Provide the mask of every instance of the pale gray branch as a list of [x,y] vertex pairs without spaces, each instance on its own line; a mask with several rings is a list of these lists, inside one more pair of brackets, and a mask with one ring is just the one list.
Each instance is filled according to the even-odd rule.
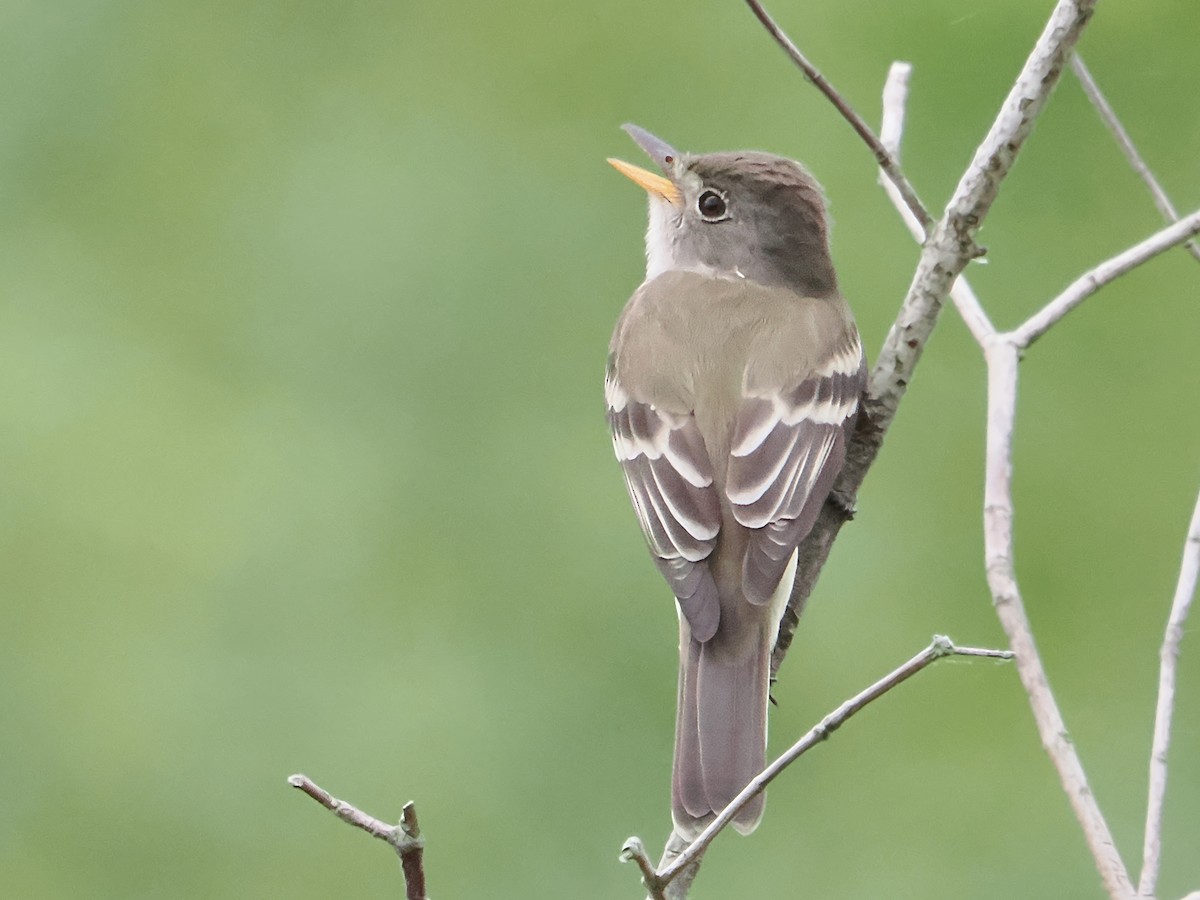
[[[1071,60],[1072,69],[1080,82],[1085,93],[1132,168],[1145,184],[1150,192],[1156,206],[1166,221],[1173,222],[1179,220],[1179,215],[1170,199],[1137,149],[1131,138],[1079,54],[1075,53]],[[1194,241],[1188,241],[1185,247],[1200,261],[1200,246]]]
[[643,842],[637,837],[630,837],[622,847],[619,858],[623,862],[635,862],[642,874],[643,881],[649,892],[649,900],[667,900],[664,894],[664,885],[647,853]]
[[1133,886],[1102,812],[1090,788],[1081,763],[1049,685],[1047,674],[1040,658],[1018,586],[1013,555],[1012,449],[1020,349],[1008,336],[1001,335],[988,342],[984,350],[988,366],[988,404],[984,514],[986,571],[996,613],[1016,654],[1016,666],[1029,700],[1040,738],[1057,771],[1064,790],[1080,824],[1109,896],[1115,900],[1128,900],[1133,897]]
[[[1020,597],[1012,556],[1011,446],[1015,412],[1017,368],[1020,352],[1073,308],[1109,281],[1194,233],[1187,223],[1171,227],[1088,272],[1014,334],[998,336],[979,301],[960,274],[950,293],[974,337],[984,348],[989,370],[988,462],[985,515],[988,578],[999,617],[1018,655],[1018,666],[1043,742],[1056,767],[1111,897],[1131,897],[1132,885],[1100,809],[1093,796],[1050,689]],[[884,91],[884,117],[881,130],[893,155],[898,159],[910,65],[895,63]],[[886,181],[884,188],[918,241],[922,236]]]
[[[686,900],[692,883],[695,879],[700,867],[702,858],[695,858],[687,865],[682,868],[671,880],[664,891],[666,900]],[[664,848],[663,855],[658,866],[658,871],[665,871],[676,858],[688,848],[690,842],[673,829]]]
[[[897,59],[891,65],[882,91],[883,107],[880,130],[880,141],[898,164],[901,157],[901,145],[905,122],[909,81],[913,64]],[[912,212],[904,204],[902,216],[909,216]],[[881,171],[880,176],[880,183],[890,182]]]
[[[912,68],[911,64],[901,61],[892,62],[883,92],[883,112],[880,134],[883,142],[898,163],[901,157],[900,149],[908,90],[908,82]],[[965,275],[961,273],[951,286],[950,296],[965,323],[977,341],[982,345],[996,330]],[[920,244],[925,238],[924,230],[904,202],[892,181],[881,170],[879,181],[913,237]]]
[[936,223],[926,244],[901,312],[888,337],[871,377],[872,414],[890,422],[952,285],[970,260],[980,255],[974,237],[1061,74],[1062,68],[1092,13],[1095,0],[1060,0],[974,157],[964,173],[941,219]]
[[1063,317],[1102,287],[1132,269],[1159,254],[1187,240],[1190,236],[1200,233],[1200,209],[1102,263],[1078,278],[1060,294],[1011,333],[1010,337],[1020,348],[1027,348]]
[[1177,666],[1184,629],[1195,594],[1200,570],[1200,496],[1198,496],[1185,541],[1180,570],[1160,654],[1160,672],[1154,731],[1149,771],[1149,789],[1143,853],[1143,863],[1138,889],[1139,897],[1151,898],[1155,895],[1160,866],[1162,823],[1168,771],[1167,763],[1174,707]]
[[[934,636],[930,645],[887,675],[835,709],[753,779],[694,841],[651,877],[643,873],[643,877],[651,891],[664,889],[681,873],[695,866],[713,840],[734,818],[742,808],[799,757],[827,738],[857,712],[939,659],[952,655],[1011,659],[1013,654],[1009,651],[955,646],[947,636]],[[622,849],[622,858],[636,860],[644,869],[645,852],[637,853],[642,846],[640,839],[630,838]]]
[[855,437],[848,450],[847,461],[834,488],[833,501],[826,504],[812,531],[801,547],[796,578],[772,660],[772,672],[777,671],[789,647],[802,610],[861,485],[877,455],[955,279],[978,252],[974,240],[1005,177],[1059,79],[1067,59],[1093,11],[1095,0],[1059,0],[1033,49],[942,216],[925,243],[912,283],[873,369]]

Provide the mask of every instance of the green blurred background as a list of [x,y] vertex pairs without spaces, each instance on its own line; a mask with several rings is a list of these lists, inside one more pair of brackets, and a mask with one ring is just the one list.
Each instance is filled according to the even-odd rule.
[[[877,187],[871,156],[736,1],[481,4],[6,0],[0,7],[0,544],[3,560],[0,674],[0,882],[10,897],[398,897],[401,877],[389,854],[285,785],[295,770],[386,818],[417,800],[433,897],[639,897],[636,872],[615,859],[628,834],[665,838],[675,671],[673,606],[643,547],[608,443],[600,399],[610,327],[641,275],[644,197],[603,162],[611,154],[642,162],[618,125],[633,120],[694,151],[753,146],[804,158],[832,198],[835,258],[873,355],[909,282],[918,251]],[[1053,684],[1127,862],[1138,859],[1158,648],[1200,470],[1198,264],[1179,250],[1111,286],[1035,347],[1024,366],[1016,463],[1018,567]],[[1100,897],[1097,876],[1034,729],[1012,667],[945,662],[866,712],[776,784],[760,831],[714,846],[694,897]],[[953,311],[947,314],[806,615],[776,691],[773,750],[942,631],[963,643],[1002,645],[981,570],[982,361]],[[773,10],[834,82],[873,121],[889,62],[914,62],[905,166],[931,207],[944,203],[1045,20],[1050,0],[977,5],[925,0],[886,13],[869,0],[776,1]],[[982,232],[990,264],[969,271],[998,324],[1013,325],[1091,264],[1160,227],[1154,209],[1068,74]],[[1180,208],[1200,203],[1200,117],[1194,77],[1200,6],[1190,0],[1102,4],[1081,48]],[[1200,643],[1185,644],[1167,816],[1163,898],[1200,885]]]

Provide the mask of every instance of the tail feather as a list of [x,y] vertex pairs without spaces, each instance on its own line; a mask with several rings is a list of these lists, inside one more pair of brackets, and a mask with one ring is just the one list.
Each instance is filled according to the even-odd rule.
[[[754,632],[731,644],[720,635],[702,644],[685,632],[681,636],[681,663],[673,785],[673,815],[676,827],[684,837],[695,837],[765,766],[769,665],[771,648],[765,623],[746,624]],[[765,808],[765,796],[761,793],[739,812],[732,824],[744,835],[757,827]]]
[[681,637],[678,705],[677,712],[675,753],[672,778],[673,817],[678,828],[692,830],[695,824],[711,813],[699,762],[701,755],[697,714],[697,684],[702,644],[684,633]]

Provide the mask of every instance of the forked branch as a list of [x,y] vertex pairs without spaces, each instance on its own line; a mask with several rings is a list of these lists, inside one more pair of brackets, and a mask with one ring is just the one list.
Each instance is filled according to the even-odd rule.
[[[1133,897],[1133,886],[1067,731],[1040,658],[1018,586],[1013,557],[1012,447],[1016,410],[1018,362],[1024,350],[1096,291],[1138,265],[1200,233],[1200,210],[1091,269],[1014,331],[998,335],[973,292],[961,292],[954,299],[984,352],[989,372],[986,476],[984,506],[987,576],[997,614],[1017,655],[1017,669],[1027,693],[1042,742],[1056,768],[1111,898]],[[1163,648],[1141,887],[1141,896],[1152,897],[1157,876],[1161,829],[1161,809],[1166,780],[1166,760],[1174,698],[1174,680],[1179,638],[1195,586],[1195,570],[1200,568],[1200,549],[1188,544]],[[906,64],[894,65],[884,95],[885,130],[898,153],[908,72]],[[1200,542],[1200,500],[1188,539]],[[889,191],[894,205],[907,222],[907,208]]]
[[427,900],[423,862],[424,840],[421,833],[414,806],[411,801],[403,806],[401,822],[394,827],[333,796],[303,774],[296,774],[288,777],[288,783],[303,792],[344,821],[389,844],[399,856],[406,884],[406,900]]
[[[773,674],[782,663],[801,613],[846,516],[840,511],[852,504],[892,422],[953,283],[969,262],[980,254],[973,237],[985,219],[1002,183],[1059,79],[1067,59],[1093,11],[1095,0],[1059,0],[988,132],[963,175],[942,217],[930,227],[914,278],[873,369],[859,427],[847,453],[847,461],[834,488],[835,502],[828,503],[800,550],[796,581],[780,629],[772,663]],[[782,33],[773,21],[767,26],[778,42]],[[788,39],[784,49],[795,45]]]

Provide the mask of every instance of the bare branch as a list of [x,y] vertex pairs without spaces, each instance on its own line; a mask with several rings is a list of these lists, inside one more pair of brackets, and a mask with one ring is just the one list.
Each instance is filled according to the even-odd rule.
[[[880,131],[880,141],[898,164],[901,157],[901,145],[905,122],[909,80],[912,72],[912,64],[898,59],[891,64],[882,93],[883,108]],[[885,185],[890,182],[881,171],[880,183]],[[906,217],[912,213],[905,204],[901,214]]]
[[870,390],[874,416],[889,424],[951,287],[969,261],[981,253],[973,240],[1018,154],[1057,83],[1066,59],[1091,15],[1095,0],[1059,0],[1046,26],[971,163],[962,176],[941,220],[933,227],[900,314],[892,328],[872,375]]
[[[687,900],[691,885],[699,871],[702,858],[696,858],[677,873],[666,886],[664,893],[666,900]],[[673,829],[664,848],[663,855],[658,866],[658,871],[665,871],[669,866],[680,854],[686,850],[690,842]]]
[[1066,61],[1094,9],[1095,0],[1058,0],[1049,20],[957,188],[941,220],[933,226],[910,287],[873,370],[855,437],[848,449],[846,463],[834,487],[832,502],[828,502],[801,548],[795,583],[781,624],[771,670],[776,673],[790,645],[799,616],[815,584],[835,537],[847,518],[843,510],[852,508],[857,492],[876,457],[954,281],[972,258],[980,252],[973,241],[1018,153],[1058,81]]
[[1132,884],[1068,733],[1048,681],[1017,584],[1013,554],[1011,474],[1011,457],[1017,387],[1018,345],[1004,335],[990,341],[984,350],[988,365],[988,408],[984,520],[987,578],[998,617],[1016,654],[1017,670],[1027,694],[1043,745],[1055,766],[1111,899],[1128,900],[1134,896]]
[[634,861],[642,872],[643,882],[646,886],[650,896],[649,900],[666,900],[663,890],[664,883],[657,872],[645,849],[643,842],[637,837],[630,837],[622,847],[619,859],[623,862]]
[[1182,562],[1160,653],[1160,672],[1154,731],[1150,763],[1148,804],[1144,840],[1143,863],[1138,890],[1139,897],[1151,898],[1155,895],[1160,865],[1162,822],[1168,772],[1167,759],[1170,745],[1172,719],[1175,703],[1176,670],[1185,626],[1195,594],[1200,570],[1200,496],[1198,496],[1184,546]]
[[[1097,111],[1103,123],[1108,129],[1132,168],[1147,186],[1159,211],[1167,222],[1178,221],[1179,215],[1170,199],[1138,151],[1131,138],[1091,74],[1080,55],[1076,52],[1071,59],[1072,70],[1077,77],[1086,95]],[[1193,256],[1200,260],[1200,246],[1194,240],[1185,244]]]
[[406,883],[406,900],[427,900],[423,862],[424,841],[421,835],[414,806],[411,801],[404,805],[401,823],[397,826],[391,826],[346,802],[334,797],[303,774],[294,774],[288,778],[288,783],[306,794],[346,822],[391,845],[399,856]]
[[[907,62],[897,61],[892,63],[883,92],[883,114],[881,124],[881,140],[897,161],[901,158],[900,148],[908,89],[908,80],[913,66]],[[950,296],[969,330],[981,345],[996,331],[965,275],[960,275],[954,282],[950,290]],[[920,243],[925,239],[924,231],[907,206],[891,180],[881,171],[879,181],[915,240]]]
[[[752,780],[695,840],[657,874],[657,885],[668,885],[680,872],[697,863],[712,841],[734,818],[741,809],[800,756],[827,738],[850,718],[870,703],[941,658],[953,655],[1012,659],[1011,651],[956,647],[948,637],[935,636],[929,646],[883,678],[839,706]],[[623,853],[635,842],[640,846],[638,839],[632,837],[626,844]]]
[[1059,295],[1011,333],[1010,338],[1021,348],[1027,348],[1063,317],[1102,287],[1139,265],[1159,254],[1187,240],[1190,236],[1200,233],[1200,209],[1102,263],[1078,278]]
[[365,831],[378,839],[389,841],[395,828],[377,819],[349,804],[334,797],[303,774],[296,774],[288,777],[288,784],[299,789],[346,822]]
[[399,854],[406,883],[406,900],[427,900],[423,862],[423,851],[424,845],[413,801],[407,801],[402,809],[402,815],[399,827],[404,836],[402,840],[391,841]]
[[927,231],[933,220],[896,162],[869,126],[804,55],[757,0],[746,0],[747,4],[777,43],[799,68],[810,82],[825,95],[872,151],[879,165],[892,181],[910,211]]

